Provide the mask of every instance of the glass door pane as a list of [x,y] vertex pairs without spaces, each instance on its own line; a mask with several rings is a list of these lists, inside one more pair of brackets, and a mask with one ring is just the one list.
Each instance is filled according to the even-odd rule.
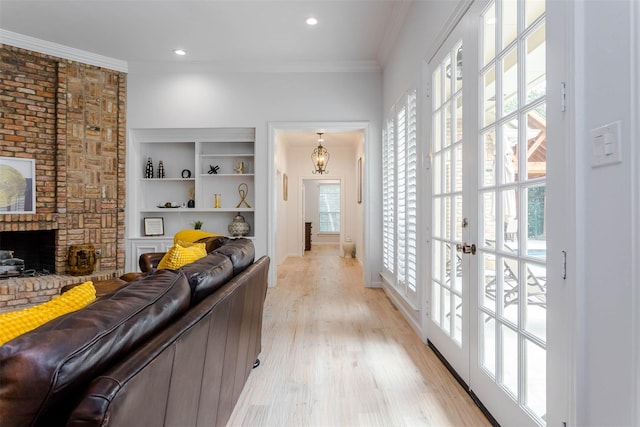
[[495,392],[503,394],[532,419],[532,424],[544,425],[546,410],[546,218],[545,199],[546,177],[546,91],[545,60],[546,56],[544,2],[537,0],[493,0],[486,6],[480,16],[478,78],[480,84],[478,144],[478,239],[478,301],[476,315],[479,326],[478,349],[478,366],[489,381],[495,383]]

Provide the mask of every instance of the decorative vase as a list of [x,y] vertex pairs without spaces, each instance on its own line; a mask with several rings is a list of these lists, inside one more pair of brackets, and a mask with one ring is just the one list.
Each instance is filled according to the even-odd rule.
[[151,157],[148,157],[145,173],[145,178],[153,178],[154,173],[154,169]]
[[159,161],[158,170],[158,178],[165,178],[165,174],[163,161],[161,160]]
[[187,207],[190,208],[195,208],[195,200],[191,199],[190,198],[187,202]]
[[346,238],[343,244],[344,258],[348,257],[355,258],[355,252],[356,254],[355,246],[355,242],[353,242],[351,238]]
[[250,226],[245,220],[243,216],[238,213],[234,218],[231,224],[229,224],[228,229],[229,233],[233,236],[244,236],[248,234],[250,230]]
[[70,245],[68,252],[68,268],[67,272],[71,275],[75,276],[91,274],[94,270],[96,262],[96,254],[94,246],[90,244],[81,244],[79,245]]

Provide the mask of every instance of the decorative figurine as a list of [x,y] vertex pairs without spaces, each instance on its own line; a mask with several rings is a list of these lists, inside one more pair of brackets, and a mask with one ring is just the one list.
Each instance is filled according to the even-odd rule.
[[187,207],[190,208],[195,208],[195,186],[193,185],[191,185],[188,190],[188,196]]
[[151,157],[148,157],[145,173],[145,178],[153,178],[154,170],[154,169]]
[[221,166],[217,165],[215,167],[211,165],[209,165],[209,169],[208,174],[218,174],[220,167]]
[[241,183],[238,187],[238,192],[241,199],[236,208],[240,208],[243,203],[244,203],[247,208],[251,208],[251,207],[246,200],[246,196],[248,195],[248,185],[245,183]]
[[245,172],[245,166],[244,161],[241,161],[234,169],[235,173],[240,174],[244,174]]

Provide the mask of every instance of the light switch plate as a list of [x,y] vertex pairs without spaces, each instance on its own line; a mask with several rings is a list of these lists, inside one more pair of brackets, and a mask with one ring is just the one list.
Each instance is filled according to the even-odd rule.
[[591,130],[591,143],[592,147],[591,164],[593,168],[613,164],[621,163],[620,143],[621,125],[620,120]]

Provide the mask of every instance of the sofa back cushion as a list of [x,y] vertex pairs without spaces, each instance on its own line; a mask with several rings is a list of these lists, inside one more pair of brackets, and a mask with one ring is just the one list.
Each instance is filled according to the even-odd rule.
[[229,280],[233,275],[233,266],[231,261],[227,256],[214,252],[190,264],[183,266],[181,270],[185,273],[190,285],[192,294],[191,303],[193,305],[197,303],[207,296],[215,291]]
[[254,262],[255,258],[255,248],[252,240],[244,238],[237,238],[235,239],[228,239],[224,245],[214,250],[213,252],[222,254],[229,257],[233,265],[233,274],[236,275]]
[[189,285],[184,273],[165,270],[159,270],[136,281],[114,293],[98,300],[83,309],[57,318],[32,331],[13,340],[0,347],[0,418],[3,427],[30,425],[63,425],[69,411],[77,402],[78,396],[94,377],[124,357],[179,315],[188,309],[191,296]]

